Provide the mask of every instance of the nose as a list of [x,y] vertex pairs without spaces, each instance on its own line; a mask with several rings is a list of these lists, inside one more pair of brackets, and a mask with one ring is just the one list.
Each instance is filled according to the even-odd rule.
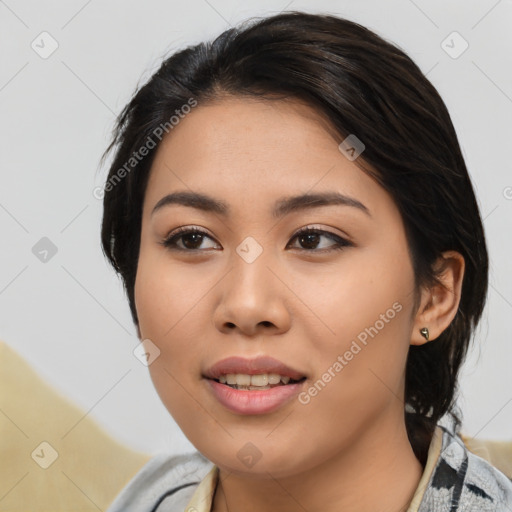
[[218,293],[213,319],[214,326],[223,333],[238,332],[248,336],[254,336],[260,334],[282,334],[290,328],[291,320],[288,300],[287,288],[277,276],[279,273],[263,254],[251,263],[243,260],[238,254],[234,254],[232,269],[216,288]]

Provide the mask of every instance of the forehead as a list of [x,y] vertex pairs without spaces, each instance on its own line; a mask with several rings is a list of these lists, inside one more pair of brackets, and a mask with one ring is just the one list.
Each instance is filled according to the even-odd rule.
[[204,105],[200,104],[181,120],[163,140],[154,159],[146,193],[146,203],[154,205],[164,194],[174,190],[187,190],[201,191],[234,203],[243,202],[245,206],[255,201],[259,203],[287,195],[309,192],[335,191],[374,204],[383,199],[390,200],[383,188],[344,155],[338,147],[343,137],[337,134],[330,123],[311,107],[295,100],[264,100],[242,97],[229,97]]

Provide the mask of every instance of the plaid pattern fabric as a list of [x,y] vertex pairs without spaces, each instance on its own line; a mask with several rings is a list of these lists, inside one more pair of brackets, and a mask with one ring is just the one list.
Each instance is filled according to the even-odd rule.
[[483,459],[472,453],[468,450],[459,436],[455,434],[453,424],[445,417],[439,424],[443,431],[442,445],[441,452],[417,512],[512,512],[512,483],[506,476]]

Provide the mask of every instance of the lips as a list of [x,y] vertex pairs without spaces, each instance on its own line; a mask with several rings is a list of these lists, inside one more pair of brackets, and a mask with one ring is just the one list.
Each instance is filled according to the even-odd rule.
[[[290,367],[280,361],[269,356],[260,356],[250,359],[239,357],[230,357],[219,361],[206,370],[203,374],[207,388],[223,407],[233,413],[245,415],[254,415],[271,413],[292,402],[304,386],[307,376],[299,370]],[[263,386],[260,384],[266,379],[274,381],[278,376],[280,381],[277,383],[273,382]],[[251,386],[238,385],[239,378],[246,383],[250,375]],[[226,380],[233,382],[233,378],[238,382],[235,386],[228,384]],[[256,387],[252,385],[253,378],[259,383]]]
[[270,374],[277,374],[290,377],[290,379],[298,381],[306,377],[303,373],[286,365],[282,362],[269,356],[261,356],[251,359],[240,357],[230,357],[219,361],[205,371],[203,376],[209,379],[218,380],[220,376],[231,374],[245,374],[249,375]]

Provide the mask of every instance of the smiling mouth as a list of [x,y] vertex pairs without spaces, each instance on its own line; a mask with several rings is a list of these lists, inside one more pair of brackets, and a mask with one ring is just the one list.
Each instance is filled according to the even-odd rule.
[[221,376],[217,379],[212,379],[233,389],[242,390],[267,390],[276,387],[289,385],[299,383],[305,380],[306,376],[299,379],[293,379],[287,376],[276,374],[259,374],[255,375],[241,374],[226,374]]

